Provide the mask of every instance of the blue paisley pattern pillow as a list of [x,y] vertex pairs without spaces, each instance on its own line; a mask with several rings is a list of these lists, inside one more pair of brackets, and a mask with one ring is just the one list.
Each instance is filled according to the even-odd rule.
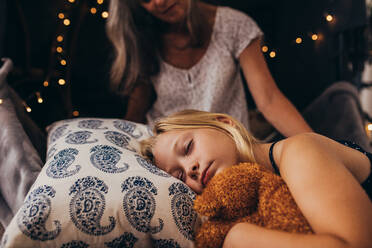
[[20,209],[6,230],[0,243],[0,247],[59,247],[63,248],[84,247],[159,247],[170,248],[193,247],[194,229],[200,220],[193,209],[194,193],[182,182],[159,169],[139,154],[139,141],[152,135],[150,129],[145,125],[117,119],[87,118],[77,118],[57,122],[48,127],[48,146],[46,163]]

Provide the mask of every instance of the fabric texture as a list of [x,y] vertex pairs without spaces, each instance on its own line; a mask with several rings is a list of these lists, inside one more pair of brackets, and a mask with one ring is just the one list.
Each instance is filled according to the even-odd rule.
[[37,177],[42,167],[42,162],[38,154],[24,130],[17,116],[14,105],[10,96],[10,89],[6,82],[6,76],[12,67],[12,63],[10,59],[5,59],[4,64],[0,70],[0,98],[2,102],[0,105],[0,189],[0,222],[5,227],[7,226],[16,212],[22,205],[25,197],[29,189]]
[[319,133],[335,140],[349,140],[361,146],[365,151],[370,152],[372,150],[364,128],[363,117],[363,113],[361,109],[358,90],[355,86],[348,82],[341,81],[343,82],[336,82],[329,87],[304,110],[303,115],[306,120],[315,132]]
[[194,227],[199,219],[193,208],[194,193],[182,182],[159,169],[141,157],[138,153],[140,140],[150,136],[148,126],[117,119],[78,118],[54,123],[48,129],[48,140],[47,161],[21,207],[5,231],[3,239],[3,247],[160,247],[193,247]]
[[256,38],[262,35],[262,32],[255,22],[248,16],[242,12],[226,7],[217,7],[217,10],[211,39],[208,47],[202,58],[193,66],[189,69],[181,69],[173,66],[161,60],[159,74],[153,77],[152,81],[157,95],[157,99],[147,115],[147,121],[151,126],[156,119],[184,109],[195,109],[214,112],[221,112],[229,114],[241,122],[248,128],[248,109],[240,69],[238,58],[242,51]]

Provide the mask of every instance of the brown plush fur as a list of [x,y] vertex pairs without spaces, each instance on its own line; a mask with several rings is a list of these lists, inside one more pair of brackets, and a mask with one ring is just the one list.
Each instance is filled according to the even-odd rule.
[[227,233],[234,224],[242,222],[246,222],[258,225],[266,228],[280,230],[295,233],[312,233],[312,229],[299,209],[290,193],[288,188],[284,181],[278,176],[259,165],[254,163],[241,163],[225,170],[213,177],[201,195],[197,196],[194,205],[195,210],[201,215],[209,217],[197,231],[195,243],[197,248],[212,248],[221,247]]

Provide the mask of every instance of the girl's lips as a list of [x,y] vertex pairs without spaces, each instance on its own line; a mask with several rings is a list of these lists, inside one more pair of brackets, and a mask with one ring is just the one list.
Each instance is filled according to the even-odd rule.
[[213,162],[214,161],[210,162],[207,168],[203,171],[202,176],[202,183],[204,187],[205,187],[210,179],[211,174],[210,173],[209,169]]
[[167,14],[169,12],[171,12],[169,11],[173,9],[173,7],[177,4],[175,3],[171,5],[166,9],[166,10],[162,12],[163,15]]

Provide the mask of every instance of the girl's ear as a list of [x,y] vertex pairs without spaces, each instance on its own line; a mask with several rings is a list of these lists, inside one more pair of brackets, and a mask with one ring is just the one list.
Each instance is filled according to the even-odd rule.
[[230,125],[234,127],[235,127],[235,124],[232,119],[229,118],[224,116],[220,116],[216,117],[216,120]]

